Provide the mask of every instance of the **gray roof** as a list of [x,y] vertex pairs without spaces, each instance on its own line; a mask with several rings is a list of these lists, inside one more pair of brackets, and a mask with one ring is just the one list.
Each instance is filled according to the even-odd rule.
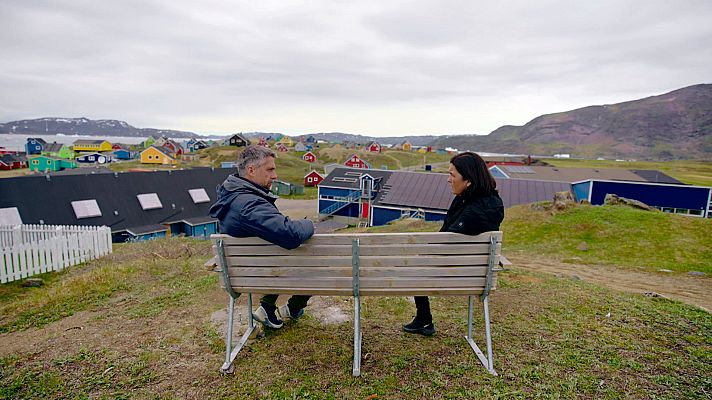
[[633,170],[631,171],[640,176],[648,182],[658,183],[681,184],[685,184],[677,179],[671,177],[660,171],[654,170]]
[[63,145],[62,143],[52,142],[54,143],[48,143],[44,145],[42,151],[45,152],[58,152],[62,149]]
[[[374,205],[441,210],[447,210],[454,197],[447,181],[448,175],[440,173],[422,173],[402,171],[368,170],[341,167],[336,169],[325,178],[320,187],[327,186],[353,190],[359,189],[359,183],[357,179],[353,182],[340,181],[339,178],[357,177],[357,173],[381,177],[381,184]],[[542,201],[551,200],[556,192],[571,191],[571,184],[567,182],[515,179],[496,179],[498,191],[505,207]]]
[[84,145],[97,144],[97,145],[101,144],[106,141],[104,140],[90,140],[80,139],[73,142],[74,145]]

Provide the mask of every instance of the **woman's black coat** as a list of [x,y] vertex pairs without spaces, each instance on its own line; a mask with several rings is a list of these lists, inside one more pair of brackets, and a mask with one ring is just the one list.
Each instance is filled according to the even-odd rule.
[[469,198],[461,196],[456,196],[452,202],[440,232],[454,232],[469,235],[475,235],[489,231],[496,231],[500,229],[500,224],[504,218],[504,208],[503,203],[496,191],[494,194]]

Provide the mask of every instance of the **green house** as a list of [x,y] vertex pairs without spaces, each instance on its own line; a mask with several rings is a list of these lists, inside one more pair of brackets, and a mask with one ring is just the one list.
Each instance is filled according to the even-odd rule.
[[74,152],[69,146],[65,145],[61,145],[61,147],[57,148],[53,148],[48,151],[43,150],[41,154],[45,156],[72,160],[75,156]]
[[68,160],[53,157],[45,156],[36,156],[38,157],[33,157],[28,160],[30,171],[37,171],[41,172],[54,171],[59,171],[65,169],[77,168],[76,162]]

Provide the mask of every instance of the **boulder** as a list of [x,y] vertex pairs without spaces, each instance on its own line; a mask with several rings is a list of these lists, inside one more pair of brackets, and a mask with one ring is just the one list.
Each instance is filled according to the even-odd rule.
[[563,210],[568,208],[576,204],[570,191],[564,191],[562,192],[558,192],[554,194],[553,205],[555,209],[559,210]]
[[620,197],[614,194],[608,193],[604,200],[604,205],[622,205],[644,210],[649,211],[659,211],[657,209],[637,200]]

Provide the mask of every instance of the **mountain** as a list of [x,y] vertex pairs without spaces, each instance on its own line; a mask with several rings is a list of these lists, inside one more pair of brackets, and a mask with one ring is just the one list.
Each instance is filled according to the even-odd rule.
[[135,137],[162,136],[174,138],[184,138],[199,137],[196,133],[183,131],[146,128],[136,128],[123,121],[113,120],[92,120],[85,118],[40,118],[28,120],[12,121],[0,125],[0,134],[43,135],[63,134],[68,135],[105,136]]
[[447,146],[478,151],[530,154],[545,154],[568,153],[573,156],[590,157],[653,159],[661,160],[685,158],[712,159],[712,84],[701,84],[680,89],[661,95],[616,104],[586,107],[570,111],[539,116],[523,126],[505,125],[485,136],[454,136],[437,138],[432,145]]

